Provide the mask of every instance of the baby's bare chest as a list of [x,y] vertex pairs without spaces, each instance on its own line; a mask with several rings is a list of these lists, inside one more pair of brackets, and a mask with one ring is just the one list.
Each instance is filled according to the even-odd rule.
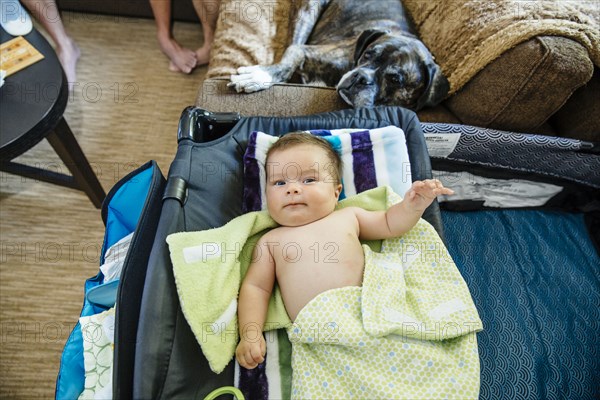
[[269,244],[277,265],[296,263],[301,263],[305,266],[311,264],[321,265],[322,264],[347,263],[352,260],[362,263],[362,249],[359,242],[356,228],[352,221],[347,221],[340,218],[331,218],[331,219],[299,227],[282,230],[275,240]]

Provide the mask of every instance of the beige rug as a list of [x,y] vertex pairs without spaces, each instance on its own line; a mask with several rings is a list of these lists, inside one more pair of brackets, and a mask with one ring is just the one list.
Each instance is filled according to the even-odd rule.
[[[104,228],[100,214],[82,192],[0,172],[0,398],[52,398],[63,345],[76,322],[82,305],[84,279],[96,275]],[[179,116],[185,107],[194,103],[198,88],[206,73],[206,67],[198,69],[188,76],[167,71],[167,60],[160,51],[155,39],[154,21],[70,13],[64,14],[66,28],[80,46],[82,54],[78,68],[78,79],[66,112],[66,118],[87,157],[96,170],[105,191],[133,169],[151,159],[156,159],[165,175],[176,150],[176,134]],[[16,161],[67,171],[47,142],[44,141]],[[195,24],[176,23],[175,35],[186,47],[195,48],[202,44],[201,26]]]

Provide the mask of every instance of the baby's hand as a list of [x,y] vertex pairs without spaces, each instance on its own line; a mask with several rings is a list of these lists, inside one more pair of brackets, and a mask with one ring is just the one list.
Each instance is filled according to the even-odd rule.
[[241,367],[248,369],[252,369],[256,367],[261,363],[264,362],[264,357],[266,353],[266,344],[264,338],[261,333],[258,338],[250,341],[242,338],[236,349],[236,358]]
[[412,186],[406,194],[405,197],[408,206],[415,211],[423,212],[433,201],[438,195],[450,195],[454,194],[454,191],[448,188],[444,187],[440,181],[436,179],[429,179],[422,181],[415,181]]

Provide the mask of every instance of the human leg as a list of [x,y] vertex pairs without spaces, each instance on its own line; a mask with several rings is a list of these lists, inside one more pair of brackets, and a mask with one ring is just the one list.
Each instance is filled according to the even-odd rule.
[[196,56],[195,52],[179,45],[172,35],[171,26],[171,0],[150,0],[150,4],[154,15],[157,29],[157,37],[160,47],[163,52],[170,60],[169,68],[171,71],[178,72],[190,73],[196,65]]
[[193,4],[202,24],[204,38],[204,42],[202,46],[196,50],[197,65],[203,65],[208,63],[211,48],[214,37],[214,33],[216,28],[217,20],[219,14],[220,0],[193,0]]
[[56,47],[56,52],[60,62],[65,72],[70,89],[72,89],[73,85],[76,80],[76,65],[80,55],[80,50],[76,43],[67,33],[62,22],[55,0],[21,0],[22,2],[32,15],[48,33],[54,42]]

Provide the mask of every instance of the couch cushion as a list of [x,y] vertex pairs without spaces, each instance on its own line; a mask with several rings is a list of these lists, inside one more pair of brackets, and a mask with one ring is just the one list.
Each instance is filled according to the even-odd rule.
[[[334,88],[319,86],[292,84],[277,84],[266,90],[249,94],[239,94],[232,89],[227,87],[228,79],[206,79],[200,88],[196,101],[196,106],[214,112],[238,112],[245,116],[297,116],[345,109],[349,107],[338,95]],[[420,110],[417,114],[420,121],[433,122],[460,123],[458,119],[442,105],[436,107]]]
[[595,68],[594,74],[591,80],[585,85],[575,91],[565,104],[551,119],[551,121],[557,131],[559,136],[568,137],[583,140],[588,140],[600,142],[600,68]]
[[338,95],[334,88],[318,86],[291,84],[277,84],[266,90],[249,94],[239,94],[234,90],[227,87],[228,79],[207,79],[203,83],[199,91],[196,103],[198,107],[214,112],[239,112],[245,116],[298,116],[350,108]]
[[585,48],[573,40],[560,37],[544,36],[529,40],[508,51],[481,71],[456,94],[446,101],[446,106],[466,124],[517,131],[530,131],[540,126],[566,102],[574,91],[583,85],[591,78],[594,67]]

